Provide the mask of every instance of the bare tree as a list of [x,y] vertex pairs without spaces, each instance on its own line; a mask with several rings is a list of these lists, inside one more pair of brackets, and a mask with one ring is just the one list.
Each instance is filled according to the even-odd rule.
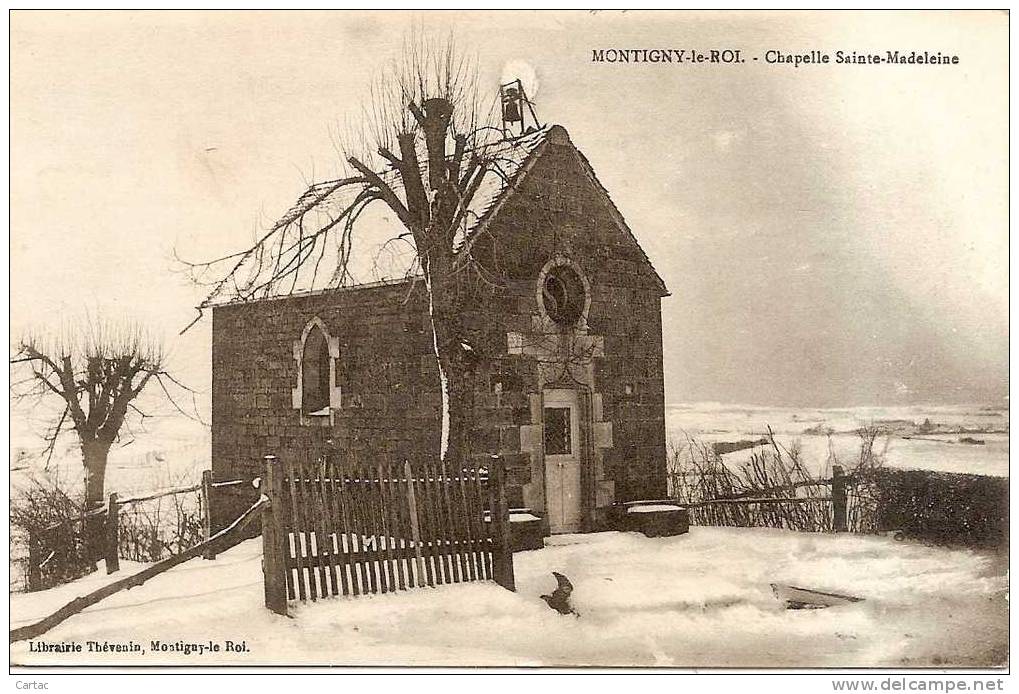
[[103,505],[106,468],[110,448],[130,427],[124,425],[130,414],[142,419],[148,416],[135,402],[149,383],[157,383],[161,392],[182,415],[194,417],[179,406],[173,393],[182,389],[191,392],[164,369],[165,356],[162,344],[134,325],[116,325],[94,318],[77,330],[65,329],[60,336],[36,333],[24,337],[17,345],[11,364],[25,371],[12,379],[12,395],[19,400],[31,399],[34,403],[47,399],[58,403],[62,408],[45,435],[47,463],[52,455],[60,433],[69,428],[76,433],[83,457],[86,510]]
[[470,384],[464,370],[472,356],[461,323],[466,275],[485,277],[485,272],[471,256],[472,239],[466,235],[479,216],[471,203],[486,179],[509,183],[513,144],[494,123],[495,93],[486,117],[478,89],[478,66],[458,51],[452,39],[441,42],[418,36],[408,39],[400,56],[373,84],[359,123],[339,145],[346,176],[311,186],[275,225],[243,251],[202,263],[185,263],[193,280],[211,288],[202,308],[222,300],[243,300],[315,288],[327,250],[334,254],[322,272],[328,276],[324,286],[340,286],[350,282],[352,236],[366,208],[381,202],[398,218],[399,228],[384,245],[406,243],[413,247],[414,262],[408,273],[421,274],[426,293],[442,397],[440,457],[457,460],[467,444]]

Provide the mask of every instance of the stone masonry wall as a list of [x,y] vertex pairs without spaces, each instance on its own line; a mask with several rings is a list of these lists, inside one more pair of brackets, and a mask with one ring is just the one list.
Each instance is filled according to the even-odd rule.
[[[494,215],[474,251],[492,276],[469,289],[472,300],[464,315],[464,327],[478,360],[469,375],[475,395],[472,440],[475,454],[501,453],[507,461],[510,505],[544,508],[540,430],[542,389],[570,379],[588,393],[585,431],[590,444],[592,507],[605,507],[614,501],[662,497],[665,493],[665,444],[660,301],[665,291],[633,238],[619,226],[618,215],[601,189],[587,174],[579,156],[561,130],[534,164],[519,189]],[[359,460],[401,460],[435,456],[438,451],[440,396],[425,294],[420,281],[216,307],[213,314],[213,464],[217,479],[260,475],[263,455],[314,456],[331,437],[338,448]],[[336,379],[343,399],[330,418],[305,418],[292,406],[291,391],[298,383],[293,344],[316,315],[339,344]],[[551,258],[565,259],[579,267],[590,283],[590,306],[582,327],[561,335],[542,314],[536,286],[538,275]],[[217,527],[227,523],[255,499],[255,489],[223,488],[231,500],[213,509]],[[599,527],[601,516],[593,513],[589,529]]]
[[[395,460],[438,449],[438,379],[422,292],[405,284],[216,307],[213,314],[213,411],[212,456],[214,472],[220,480],[236,475],[251,477],[262,475],[262,457],[270,453],[278,456],[303,457],[320,453],[328,437],[358,460]],[[340,349],[336,379],[343,393],[341,408],[333,410],[331,426],[328,418],[303,418],[292,402],[292,390],[297,384],[298,367],[293,346],[307,323],[316,316],[322,320],[330,336],[339,337]],[[218,522],[227,522],[249,503],[254,491],[244,488],[236,502],[214,509]]]
[[[600,395],[601,419],[611,423],[612,447],[600,452],[605,479],[613,480],[615,501],[662,497],[666,494],[663,355],[662,350],[661,297],[667,293],[633,236],[619,226],[621,219],[604,190],[588,173],[585,161],[562,130],[552,134],[547,150],[538,158],[517,190],[497,212],[474,251],[486,268],[492,268],[525,294],[517,304],[531,313],[526,318],[540,313],[533,283],[549,258],[562,257],[578,265],[590,283],[591,302],[586,322],[586,334],[603,338],[603,356],[593,358],[593,391]],[[507,322],[508,330],[528,331],[521,325],[524,315]],[[539,392],[540,384],[532,382],[527,385]],[[531,334],[548,328],[538,324]]]

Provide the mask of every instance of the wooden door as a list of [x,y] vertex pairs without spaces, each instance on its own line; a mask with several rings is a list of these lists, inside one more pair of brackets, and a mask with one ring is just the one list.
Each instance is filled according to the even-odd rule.
[[554,389],[544,391],[543,433],[544,441],[546,496],[546,509],[552,534],[561,533],[580,532],[582,524],[581,483],[581,446],[579,421],[580,411],[578,394],[575,390]]

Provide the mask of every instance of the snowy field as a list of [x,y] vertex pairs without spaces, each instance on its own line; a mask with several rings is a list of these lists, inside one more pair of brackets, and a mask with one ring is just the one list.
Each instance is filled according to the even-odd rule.
[[[778,442],[787,447],[798,443],[804,463],[822,471],[828,459],[829,439],[823,431],[832,430],[831,442],[838,460],[849,467],[859,457],[860,439],[854,432],[861,427],[876,426],[896,433],[877,439],[875,451],[884,452],[886,464],[893,467],[1008,477],[1009,415],[1007,408],[976,406],[869,407],[821,409],[767,407],[711,403],[667,405],[666,412],[666,430],[671,446],[685,446],[688,438],[704,443],[761,439],[771,427]],[[749,458],[751,450],[725,454],[726,462],[737,463]],[[960,442],[961,437],[984,442],[978,445]],[[926,419],[929,423],[930,433],[919,433]]]
[[[145,431],[138,431],[134,437],[114,445],[110,452],[105,484],[107,492],[116,491],[122,499],[151,492],[188,487],[200,481],[202,471],[210,468],[210,436],[208,427],[182,417],[152,417]],[[81,453],[75,436],[70,432],[60,437],[49,462],[42,453],[44,443],[40,435],[40,428],[15,415],[11,419],[11,463],[10,484],[11,498],[16,502],[23,490],[29,488],[36,479],[48,486],[58,480],[61,488],[80,496],[83,492],[83,474]],[[13,534],[9,557],[11,591],[24,589],[26,559],[28,551],[24,537],[15,528]],[[145,504],[145,509],[150,512],[162,506],[169,514],[171,504],[166,499]],[[186,501],[197,503],[197,495],[192,493]]]
[[[193,560],[137,588],[118,594],[70,619],[41,638],[48,643],[98,641],[139,644],[145,653],[30,653],[26,642],[10,646],[13,664],[232,665],[275,664],[562,666],[580,665],[789,667],[796,666],[986,666],[1003,664],[1007,657],[1007,585],[1002,563],[986,553],[930,547],[873,536],[803,534],[779,530],[694,527],[687,536],[651,539],[629,532],[555,536],[544,550],[516,554],[517,593],[486,583],[420,589],[382,596],[330,599],[296,608],[291,619],[272,615],[262,607],[261,541],[249,540],[213,561]],[[12,627],[29,623],[111,578],[98,574],[42,593],[12,595]],[[864,597],[864,602],[820,610],[786,610],[771,594],[772,581]],[[564,572],[575,585],[574,604],[581,617],[560,616],[537,597],[556,586],[550,571]],[[244,642],[246,652],[218,652],[187,656],[177,652],[152,652],[151,640],[173,643]]]
[[[899,429],[900,434],[878,440],[879,449],[886,450],[886,464],[897,467],[1008,476],[1009,414],[1006,408],[948,406],[820,409],[765,407],[711,403],[667,405],[666,428],[670,444],[684,447],[689,437],[703,443],[760,438],[770,425],[778,441],[787,446],[799,443],[805,462],[822,470],[828,458],[828,436],[811,431],[833,429],[832,443],[840,461],[852,461],[859,453],[859,440],[853,430],[873,424]],[[132,440],[111,450],[106,487],[122,496],[160,489],[184,486],[198,482],[202,470],[211,468],[209,427],[180,417],[157,417]],[[44,469],[37,429],[14,417],[12,421],[11,482],[13,491]],[[73,437],[63,436],[48,469],[72,484],[81,484],[81,456]],[[967,434],[932,433],[902,438],[910,424],[919,425],[926,419],[942,430],[980,432]],[[727,461],[737,462],[751,455],[747,450],[725,455]],[[985,442],[981,446],[958,442],[964,435]]]
[[[156,419],[148,425],[147,430],[111,447],[105,485],[108,491],[116,491],[122,497],[160,489],[186,486],[199,482],[202,470],[210,468],[210,435],[208,427],[185,418],[168,416]],[[46,473],[58,477],[72,487],[82,485],[82,458],[76,439],[72,433],[61,436],[48,467],[41,452],[44,446],[37,429],[16,418],[12,418],[11,465],[11,488],[15,491],[32,477]]]

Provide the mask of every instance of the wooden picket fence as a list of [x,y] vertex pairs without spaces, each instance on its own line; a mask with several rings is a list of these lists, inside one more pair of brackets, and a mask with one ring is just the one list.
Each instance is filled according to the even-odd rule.
[[324,458],[312,463],[266,457],[263,491],[271,503],[263,512],[264,573],[266,606],[275,612],[286,615],[288,600],[312,601],[329,596],[354,596],[471,581],[492,580],[512,591],[514,587],[508,504],[506,500],[503,462],[497,457],[453,470],[440,463],[352,465]]

